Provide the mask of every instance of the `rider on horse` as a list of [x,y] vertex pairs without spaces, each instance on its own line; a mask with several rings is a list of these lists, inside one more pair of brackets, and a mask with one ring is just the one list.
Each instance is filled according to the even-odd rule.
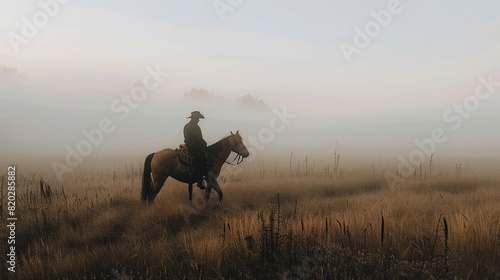
[[187,117],[191,119],[184,127],[184,141],[189,151],[196,159],[196,177],[201,178],[198,183],[198,187],[202,188],[206,186],[206,182],[203,178],[205,175],[205,171],[208,160],[207,153],[207,142],[203,139],[201,130],[198,125],[199,119],[204,119],[204,116],[198,111],[193,111],[190,117]]

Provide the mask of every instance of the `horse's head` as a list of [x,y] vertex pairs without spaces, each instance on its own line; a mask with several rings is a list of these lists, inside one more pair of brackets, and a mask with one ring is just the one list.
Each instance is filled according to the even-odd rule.
[[231,151],[232,151],[240,155],[244,158],[248,157],[249,156],[249,152],[245,145],[244,144],[241,136],[239,133],[239,129],[235,134],[231,130],[231,135],[229,138],[229,142],[231,147]]

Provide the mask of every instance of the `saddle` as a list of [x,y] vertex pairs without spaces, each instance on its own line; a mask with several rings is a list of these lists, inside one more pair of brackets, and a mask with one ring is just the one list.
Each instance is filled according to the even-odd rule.
[[[186,144],[180,144],[178,148],[176,150],[177,153],[181,162],[187,165],[195,165],[196,163],[196,157],[190,154]],[[207,166],[210,166],[212,162],[211,159],[211,158],[208,154]]]

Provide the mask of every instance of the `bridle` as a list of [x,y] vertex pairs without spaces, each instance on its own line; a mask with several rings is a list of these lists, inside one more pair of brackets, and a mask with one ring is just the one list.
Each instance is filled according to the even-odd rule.
[[[237,152],[235,158],[231,161],[230,162],[225,159],[224,159],[219,156],[214,152],[207,149],[209,152],[217,158],[221,160],[230,165],[238,165],[242,163],[244,158],[243,157],[243,156],[238,153]],[[225,143],[222,144],[225,146]],[[236,163],[233,162],[237,161],[236,162]]]

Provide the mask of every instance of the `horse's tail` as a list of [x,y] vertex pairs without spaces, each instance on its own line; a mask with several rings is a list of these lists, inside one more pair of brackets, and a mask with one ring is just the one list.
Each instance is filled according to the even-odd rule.
[[151,190],[151,174],[150,176],[151,170],[151,165],[152,159],[155,153],[152,153],[147,156],[144,163],[144,169],[142,179],[142,183],[141,198],[143,201],[147,201]]

